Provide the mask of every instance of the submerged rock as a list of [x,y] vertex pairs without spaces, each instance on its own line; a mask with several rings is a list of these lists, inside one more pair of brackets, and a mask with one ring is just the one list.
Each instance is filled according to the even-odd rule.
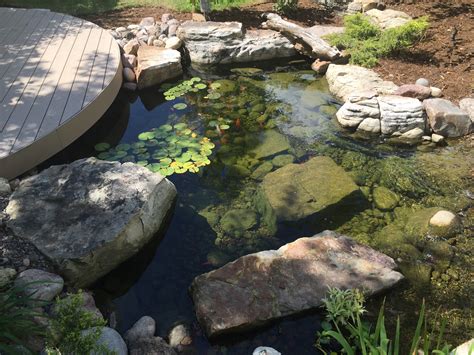
[[366,246],[361,245],[346,237],[330,231],[326,231],[309,238],[301,238],[276,250],[268,250],[244,256],[218,269],[196,277],[190,287],[198,319],[209,337],[225,333],[241,331],[261,325],[271,320],[318,307],[326,295],[328,287],[349,288],[359,288],[364,290],[370,295],[391,287],[404,277],[395,271],[396,265],[393,259]]
[[259,136],[257,141],[255,141],[255,146],[248,153],[257,159],[263,159],[275,155],[279,153],[285,152],[290,149],[290,145],[287,137],[275,130],[264,130]]
[[438,236],[443,237],[451,237],[459,231],[461,226],[459,217],[450,211],[443,210],[438,212],[430,219],[429,224],[433,233]]
[[220,224],[221,228],[227,233],[233,235],[242,233],[254,227],[257,223],[257,216],[255,212],[250,210],[244,209],[234,209],[227,212],[221,219]]
[[280,221],[297,221],[339,204],[351,203],[361,196],[358,187],[345,171],[334,162],[331,158],[323,156],[317,156],[302,164],[290,164],[266,175],[261,185],[258,204],[267,221],[273,220]]
[[94,158],[77,160],[68,165],[53,166],[36,175],[22,181],[12,196],[6,211],[10,218],[8,225],[15,234],[28,240],[55,264],[61,274],[70,282],[80,287],[89,285],[135,254],[157,233],[174,202],[176,190],[173,184],[163,177],[135,164],[101,161]]
[[385,187],[381,186],[375,188],[373,192],[373,196],[374,202],[377,208],[383,211],[387,211],[392,210],[396,207],[399,202],[399,196],[392,191]]

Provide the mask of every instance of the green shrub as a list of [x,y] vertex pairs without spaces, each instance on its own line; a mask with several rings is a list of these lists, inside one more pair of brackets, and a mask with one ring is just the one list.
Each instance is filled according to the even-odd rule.
[[[54,310],[55,315],[51,320],[51,332],[48,337],[48,354],[88,354],[93,351],[102,354],[109,354],[106,348],[96,345],[101,333],[101,327],[106,325],[106,321],[83,308],[84,299],[81,292],[75,294],[71,294],[67,297],[62,299],[57,298]],[[81,332],[84,330],[96,327],[86,335]]]
[[[398,318],[395,333],[394,339],[389,337],[385,326],[384,304],[381,306],[375,327],[361,320],[361,315],[366,312],[363,306],[364,296],[360,290],[347,290],[343,291],[333,287],[328,293],[328,297],[322,301],[327,313],[326,317],[327,321],[322,322],[323,331],[317,334],[316,347],[327,355],[325,348],[334,339],[347,355],[361,354],[366,355],[400,355],[400,322]],[[416,354],[419,348],[426,354],[435,354],[448,355],[451,347],[443,342],[445,323],[440,328],[436,338],[433,332],[428,330],[424,301],[423,301],[415,332],[412,338],[409,354]]]
[[11,354],[16,352],[15,348],[18,346],[26,346],[24,339],[25,335],[32,336],[44,336],[44,328],[34,321],[34,317],[44,317],[44,314],[38,312],[35,308],[39,306],[41,302],[36,300],[28,294],[26,290],[31,283],[21,286],[15,286],[0,290],[0,353]]
[[276,0],[276,2],[274,6],[274,11],[281,14],[288,14],[296,10],[298,5],[298,0]]
[[345,49],[351,56],[350,63],[367,67],[372,67],[376,65],[380,57],[386,57],[411,46],[422,38],[426,31],[429,25],[427,17],[422,17],[416,20],[412,20],[401,26],[383,31],[376,25],[371,22],[364,14],[345,15],[344,20],[345,29],[343,33],[328,35],[327,38],[330,44],[341,49]]

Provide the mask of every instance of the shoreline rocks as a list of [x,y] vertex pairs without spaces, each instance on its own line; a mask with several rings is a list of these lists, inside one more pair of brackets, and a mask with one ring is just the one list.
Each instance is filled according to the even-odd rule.
[[328,287],[351,288],[358,288],[366,290],[369,296],[391,287],[404,278],[395,270],[397,266],[391,258],[368,247],[359,244],[347,237],[330,231],[326,231],[309,238],[301,238],[276,250],[268,250],[244,256],[218,269],[196,277],[191,286],[191,292],[195,307],[197,318],[209,337],[232,332],[242,331],[260,326],[274,319],[316,308],[322,304],[322,300],[326,295]]
[[429,121],[431,127],[435,133],[443,135],[445,137],[458,137],[466,135],[472,132],[474,128],[474,125],[469,116],[469,115],[456,106],[451,102],[445,99],[435,98],[426,100],[423,102],[424,108],[426,111]]
[[79,287],[88,286],[139,251],[160,229],[175,200],[176,190],[173,184],[163,177],[135,164],[100,161],[94,158],[77,160],[69,165],[53,166],[36,175],[22,181],[11,197],[6,212],[10,218],[7,224],[15,234],[28,240],[43,254],[54,263],[60,273],[66,280]]
[[149,46],[141,46],[138,50],[138,62],[136,71],[137,75],[137,83],[139,90],[157,85],[165,81],[182,75],[183,71],[181,64],[181,54],[177,50],[171,49],[166,49]]

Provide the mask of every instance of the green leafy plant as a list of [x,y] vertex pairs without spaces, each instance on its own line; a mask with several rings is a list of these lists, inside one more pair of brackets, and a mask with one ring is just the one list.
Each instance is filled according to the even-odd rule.
[[[77,294],[69,294],[67,298],[57,299],[54,308],[54,312],[55,316],[51,318],[51,331],[48,335],[48,354],[88,354],[93,351],[100,354],[110,354],[110,352],[105,346],[97,345],[97,341],[101,334],[101,327],[106,326],[106,321],[99,317],[93,313],[83,309],[84,299],[80,290]],[[83,330],[90,330],[84,333]]]
[[46,305],[46,303],[37,300],[28,292],[28,288],[33,283],[29,283],[21,286],[15,286],[9,287],[0,291],[0,352],[7,354],[12,354],[18,352],[17,347],[22,345],[26,350],[25,336],[45,336],[44,328],[39,325],[34,319],[35,317],[42,318],[46,316],[42,313],[37,311],[37,307],[41,305]]
[[[375,327],[361,320],[361,315],[366,312],[363,306],[364,296],[360,290],[347,290],[343,291],[332,287],[328,292],[328,297],[322,301],[327,312],[326,321],[322,323],[323,331],[317,334],[316,348],[327,354],[325,349],[332,339],[337,342],[344,353],[351,355],[361,354],[366,355],[400,355],[400,320],[397,319],[394,339],[390,338],[385,325],[384,303],[380,309]],[[420,348],[424,354],[449,354],[450,346],[443,342],[443,338],[445,327],[444,321],[436,338],[433,331],[428,330],[424,300],[423,302],[414,335],[411,342],[409,354],[414,354]]]
[[298,0],[277,0],[275,4],[274,5],[274,10],[277,12],[281,14],[288,14],[296,10],[298,5]]
[[350,63],[367,67],[374,67],[378,62],[379,58],[386,57],[394,54],[405,48],[408,48],[418,41],[422,39],[429,26],[428,18],[424,17],[414,20],[412,20],[401,26],[385,30],[383,30],[371,22],[368,17],[362,14],[353,14],[344,17],[344,21],[345,29],[343,33],[329,35],[326,37],[331,45],[338,47],[340,49],[345,49],[351,56]]

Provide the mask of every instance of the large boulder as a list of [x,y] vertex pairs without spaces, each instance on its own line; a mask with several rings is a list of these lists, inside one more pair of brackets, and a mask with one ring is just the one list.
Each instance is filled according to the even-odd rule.
[[22,181],[11,197],[10,202],[6,209],[9,218],[8,225],[15,234],[28,240],[55,264],[61,274],[69,281],[77,286],[82,287],[89,285],[138,252],[160,229],[175,200],[176,190],[173,184],[163,177],[135,164],[101,161],[94,158],[77,160],[68,165],[53,166],[36,175]]
[[181,56],[180,52],[174,49],[162,48],[151,46],[140,46],[138,50],[138,63],[136,71],[138,88],[141,89],[157,85],[165,81],[182,75]]
[[354,93],[366,91],[375,91],[378,95],[391,94],[397,90],[398,86],[389,81],[385,81],[375,72],[369,69],[353,65],[342,65],[330,64],[326,73],[326,78],[329,84],[329,88],[332,94],[346,102],[350,95]]
[[60,276],[38,269],[27,269],[19,274],[14,283],[16,287],[24,288],[25,293],[35,300],[46,302],[52,301],[56,296],[60,294],[63,289],[64,281]]
[[368,247],[359,244],[345,236],[330,231],[326,231],[309,238],[301,238],[276,250],[268,250],[244,256],[218,269],[196,277],[191,286],[191,292],[198,320],[209,337],[225,333],[246,330],[263,324],[271,320],[321,306],[329,287],[335,287],[343,289],[354,288],[362,289],[369,295],[377,293],[391,287],[404,277],[395,270],[397,266],[391,258]]
[[251,30],[244,32],[242,28],[242,24],[238,22],[198,22],[188,21],[181,24],[176,35],[184,42],[192,63],[200,65],[206,65],[238,63],[289,57],[294,56],[296,52],[293,45],[288,39],[277,32],[268,30]]
[[395,133],[395,132],[404,133],[415,128],[425,129],[425,118],[422,104],[418,99],[407,97],[392,95],[379,96],[378,99],[380,110],[381,130],[382,134],[389,135]]
[[404,12],[391,9],[380,10],[378,9],[371,9],[366,12],[366,15],[370,18],[372,22],[378,25],[383,29],[395,28],[401,26],[405,24],[413,18]]
[[445,99],[436,98],[425,100],[423,103],[425,109],[429,120],[430,125],[434,132],[444,136],[445,137],[459,137],[471,133],[474,127],[474,125],[468,114],[456,106],[451,102]]
[[[96,347],[102,347],[101,353],[105,352],[118,355],[127,355],[128,351],[127,347],[124,341],[120,335],[117,331],[111,328],[107,327],[100,327],[100,335],[95,344]],[[97,328],[95,327],[82,331],[82,335],[86,336],[96,332]],[[100,353],[95,352],[91,352],[90,355],[100,355]]]
[[317,156],[302,164],[289,164],[266,175],[261,184],[258,199],[259,208],[264,215],[267,222],[272,224],[271,220],[282,221],[297,221],[324,211],[338,205],[357,203],[360,194],[360,190],[348,174],[329,157]]
[[340,108],[336,114],[337,119],[341,126],[348,128],[357,128],[365,119],[374,119],[379,121],[377,133],[380,132],[380,111],[376,93],[373,90],[350,95],[344,105]]

